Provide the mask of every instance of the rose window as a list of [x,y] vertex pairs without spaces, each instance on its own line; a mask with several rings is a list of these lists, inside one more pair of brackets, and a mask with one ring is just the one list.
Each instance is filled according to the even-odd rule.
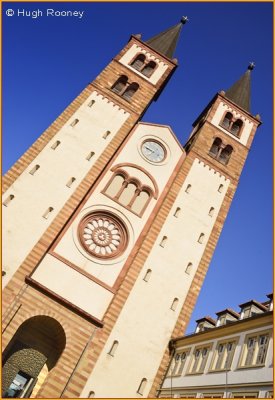
[[98,257],[109,258],[118,256],[125,248],[127,243],[126,242],[127,234],[126,229],[120,220],[114,216],[99,212],[95,212],[86,217],[81,221],[79,229],[79,238],[81,243],[85,249],[87,251],[91,254]]

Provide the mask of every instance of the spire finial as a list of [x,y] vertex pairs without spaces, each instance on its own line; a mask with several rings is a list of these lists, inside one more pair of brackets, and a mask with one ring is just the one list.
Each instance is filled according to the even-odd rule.
[[187,16],[182,16],[181,20],[180,21],[183,25],[187,22],[189,21]]
[[248,66],[248,70],[253,70],[255,66],[256,66],[254,62],[250,62]]

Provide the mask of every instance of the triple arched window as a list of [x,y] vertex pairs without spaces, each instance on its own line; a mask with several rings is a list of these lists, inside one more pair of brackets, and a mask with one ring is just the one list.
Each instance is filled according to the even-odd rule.
[[230,145],[224,145],[221,139],[217,137],[218,138],[215,138],[209,152],[209,155],[225,165],[228,164],[230,158],[233,150],[233,147]]
[[129,101],[135,93],[139,88],[139,85],[135,82],[130,83],[127,76],[125,75],[121,75],[123,76],[120,76],[112,87],[112,91],[119,95],[123,98]]
[[232,113],[228,112],[227,112],[224,117],[220,125],[234,135],[238,137],[240,137],[241,129],[243,125],[243,121],[240,119],[238,119],[234,118]]
[[112,177],[103,191],[103,193],[134,213],[141,217],[148,205],[152,197],[155,197],[155,191],[149,184],[145,183],[145,184],[135,177],[131,175],[123,169],[119,168],[120,169],[116,169]]
[[149,77],[150,77],[156,68],[157,66],[156,62],[155,62],[151,60],[149,61],[147,60],[145,55],[144,54],[140,54],[135,57],[135,59],[131,62],[130,66],[143,74],[144,76]]

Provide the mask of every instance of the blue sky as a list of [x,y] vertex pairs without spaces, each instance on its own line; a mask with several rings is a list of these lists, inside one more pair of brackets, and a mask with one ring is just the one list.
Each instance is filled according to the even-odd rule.
[[[190,21],[183,27],[176,53],[179,63],[179,67],[160,97],[149,109],[143,117],[143,121],[170,125],[183,144],[190,134],[192,124],[216,92],[228,89],[245,71],[249,62],[254,60],[256,67],[252,73],[252,115],[260,113],[264,124],[259,129],[240,180],[240,184],[234,199],[189,326],[189,332],[195,328],[195,320],[206,315],[214,316],[216,312],[228,307],[238,310],[238,304],[253,298],[260,301],[266,300],[265,295],[272,291],[272,96],[272,3],[265,2],[163,3],[84,3],[80,2],[48,3],[15,3],[5,2],[3,6],[3,142],[3,174],[16,161],[90,81],[94,79],[127,42],[131,34],[141,33],[143,41],[179,22],[182,15],[187,15]],[[46,8],[84,11],[83,17],[45,17]],[[34,10],[40,9],[45,15],[39,18],[16,16],[17,9]],[[15,16],[4,15],[7,8],[15,11]]]

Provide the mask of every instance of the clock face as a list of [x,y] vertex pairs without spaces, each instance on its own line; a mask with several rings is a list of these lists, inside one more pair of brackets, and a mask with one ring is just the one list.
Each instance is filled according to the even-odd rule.
[[146,158],[150,161],[155,162],[160,162],[164,160],[165,156],[165,150],[163,146],[158,142],[151,140],[146,140],[142,145],[141,149],[144,156]]

